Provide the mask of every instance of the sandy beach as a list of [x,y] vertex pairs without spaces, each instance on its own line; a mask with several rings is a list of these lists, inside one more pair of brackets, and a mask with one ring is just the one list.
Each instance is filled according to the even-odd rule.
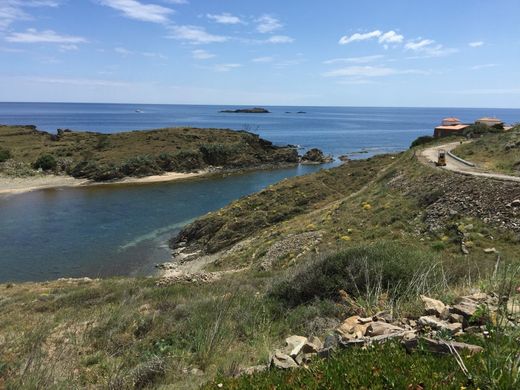
[[0,176],[0,195],[13,195],[42,189],[70,187],[109,185],[130,184],[140,184],[166,182],[192,178],[204,175],[207,171],[199,171],[201,172],[189,173],[168,172],[162,175],[157,175],[139,178],[128,177],[121,180],[106,182],[95,182],[88,180],[78,179],[68,176],[45,175],[21,178],[16,178],[4,176]]

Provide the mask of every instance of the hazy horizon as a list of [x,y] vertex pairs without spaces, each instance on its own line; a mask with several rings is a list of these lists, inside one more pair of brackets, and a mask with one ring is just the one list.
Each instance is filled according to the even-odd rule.
[[242,103],[232,104],[198,103],[194,104],[188,103],[157,103],[135,102],[118,102],[96,101],[73,101],[69,102],[61,101],[0,101],[0,104],[67,104],[116,105],[140,105],[144,106],[149,105],[161,105],[184,106],[204,106],[227,107],[290,107],[327,108],[376,108],[415,109],[413,108],[422,109],[430,108],[435,109],[488,109],[511,110],[520,110],[520,107],[508,107],[476,106],[393,106],[389,105],[383,106],[355,105],[322,105],[318,104],[310,105],[295,105],[273,104],[246,104]]

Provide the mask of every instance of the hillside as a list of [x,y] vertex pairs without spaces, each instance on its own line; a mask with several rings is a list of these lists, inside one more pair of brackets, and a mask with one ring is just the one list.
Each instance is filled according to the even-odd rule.
[[30,174],[33,168],[41,168],[48,173],[66,174],[74,177],[100,181],[119,179],[129,176],[138,177],[156,175],[167,172],[191,172],[217,166],[232,169],[269,166],[299,162],[296,150],[286,147],[278,147],[254,134],[243,131],[222,130],[218,129],[174,128],[145,131],[137,131],[108,134],[59,130],[57,135],[37,130],[34,126],[0,126],[0,173],[15,175]]
[[487,133],[470,143],[466,143],[456,148],[453,152],[458,156],[476,163],[478,167],[484,170],[496,172],[511,175],[520,176],[520,127],[517,126],[505,133]]
[[[417,319],[422,314],[421,293],[454,305],[463,294],[481,291],[501,297],[502,302],[515,302],[514,289],[520,285],[518,251],[520,227],[520,208],[511,206],[520,196],[520,184],[456,175],[419,162],[413,150],[397,155],[378,156],[307,176],[285,180],[253,195],[241,199],[188,225],[171,243],[177,255],[159,279],[66,280],[0,286],[0,375],[6,387],[41,387],[50,388],[96,386],[104,388],[196,388],[205,383],[208,388],[301,388],[333,388],[347,378],[352,387],[374,383],[377,388],[462,388],[514,388],[518,383],[518,318],[511,317],[504,328],[496,318],[466,331],[461,340],[485,347],[478,356],[460,355],[472,377],[463,374],[452,355],[438,356],[425,351],[408,354],[396,343],[337,352],[328,360],[315,359],[308,370],[270,371],[236,379],[230,378],[249,367],[268,364],[270,354],[290,335],[317,336],[323,339],[349,316],[371,317],[384,310],[395,318]],[[461,337],[439,332],[436,337],[445,340]]]

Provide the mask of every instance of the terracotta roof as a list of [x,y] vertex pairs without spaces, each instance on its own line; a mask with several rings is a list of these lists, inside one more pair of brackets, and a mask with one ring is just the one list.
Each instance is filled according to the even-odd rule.
[[461,121],[457,118],[453,117],[447,117],[449,118],[445,118],[444,117],[443,122],[445,121],[448,122],[448,121],[452,122],[453,120],[453,122],[457,121],[455,122],[459,122]]
[[487,117],[483,117],[483,118],[478,119],[478,121],[490,121],[502,123],[502,121],[500,119],[496,118]]
[[461,125],[443,126],[439,126],[434,129],[437,129],[442,130],[455,131],[462,130],[468,127],[469,127],[469,125],[459,124]]

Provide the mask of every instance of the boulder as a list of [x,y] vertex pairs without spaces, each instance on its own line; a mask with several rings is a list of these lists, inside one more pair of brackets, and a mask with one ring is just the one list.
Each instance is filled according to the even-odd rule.
[[450,310],[451,313],[459,314],[463,316],[466,321],[470,319],[475,313],[478,307],[477,303],[473,301],[466,299],[465,299],[458,304],[453,306]]
[[336,330],[340,334],[343,339],[350,340],[358,338],[362,338],[365,334],[369,324],[362,324],[357,321],[361,318],[358,316],[353,316],[346,319]]
[[301,163],[306,164],[317,164],[328,163],[333,161],[333,158],[330,156],[325,156],[323,152],[319,149],[315,148],[312,148],[304,154],[304,155],[301,159]]
[[429,327],[435,330],[442,330],[451,332],[452,334],[456,334],[462,330],[462,323],[450,323],[443,321],[438,318],[434,316],[424,316],[419,318],[418,324],[424,327]]
[[286,345],[286,350],[290,356],[295,357],[299,354],[301,350],[306,343],[308,338],[301,336],[294,335],[289,337],[285,339]]
[[464,321],[464,317],[462,315],[453,313],[450,313],[448,317],[448,320],[452,323],[461,323]]
[[444,318],[448,314],[448,310],[445,304],[439,300],[434,299],[421,295],[421,300],[423,301],[425,312],[425,314],[430,315],[439,316],[437,317]]
[[339,160],[343,162],[347,162],[351,160],[350,159],[349,156],[345,155],[342,155],[338,157]]
[[494,247],[492,248],[486,248],[482,251],[487,254],[491,254],[498,253],[498,251]]
[[292,357],[279,351],[276,351],[274,355],[271,358],[270,366],[275,368],[284,369],[297,368],[298,364],[294,361]]
[[319,338],[312,336],[311,337],[307,339],[307,340],[301,349],[301,353],[305,354],[309,354],[318,353],[322,348],[323,350],[323,344]]
[[393,321],[393,317],[391,313],[387,311],[380,311],[373,316],[373,320],[376,321],[380,321],[391,322]]
[[389,323],[378,321],[376,322],[373,322],[369,324],[366,330],[366,336],[372,337],[386,335],[399,332],[403,332],[404,329]]
[[509,204],[513,207],[520,207],[520,199],[516,199],[514,200]]

